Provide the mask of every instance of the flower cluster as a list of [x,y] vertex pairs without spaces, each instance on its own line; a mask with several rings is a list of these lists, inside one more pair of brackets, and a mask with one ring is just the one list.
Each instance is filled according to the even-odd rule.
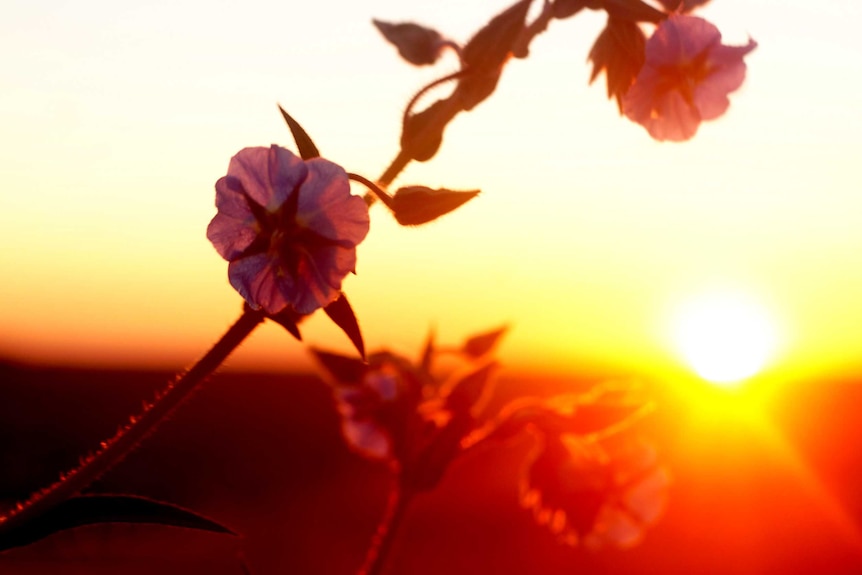
[[448,348],[469,367],[446,377],[435,374],[433,345],[428,345],[419,363],[387,351],[370,354],[367,363],[319,350],[315,352],[333,392],[347,446],[362,456],[389,464],[398,476],[401,489],[413,492],[432,489],[459,456],[481,445],[505,445],[516,435],[527,434],[535,438],[536,446],[521,478],[521,499],[524,506],[533,510],[536,522],[547,527],[565,543],[593,548],[608,545],[627,547],[639,542],[646,528],[656,521],[664,508],[669,475],[658,463],[655,450],[629,430],[644,412],[645,405],[632,384],[603,384],[586,393],[546,397],[521,396],[492,411],[485,409],[493,395],[496,363],[487,356],[504,330],[497,330],[470,338],[459,348]]

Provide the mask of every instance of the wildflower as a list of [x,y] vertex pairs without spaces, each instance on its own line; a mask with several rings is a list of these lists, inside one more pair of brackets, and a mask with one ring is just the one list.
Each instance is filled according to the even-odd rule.
[[230,262],[228,272],[230,283],[253,308],[275,314],[289,307],[299,314],[307,314],[336,300],[340,293],[343,278],[355,269],[357,244],[363,240],[369,228],[369,219],[366,204],[360,197],[351,195],[347,174],[340,166],[321,158],[303,160],[286,149],[274,146],[244,148],[231,159],[227,175],[216,182],[216,205],[218,212],[208,226],[207,236],[221,256]]
[[655,451],[648,443],[631,438],[616,438],[612,441],[596,442],[568,434],[544,437],[522,483],[522,505],[532,509],[538,523],[545,525],[566,544],[600,548],[604,546],[631,547],[641,540],[646,528],[656,522],[664,509],[669,477],[667,471],[657,463]]
[[402,455],[409,420],[421,398],[421,383],[418,374],[406,359],[387,352],[381,352],[370,355],[368,366],[357,382],[342,383],[334,387],[334,394],[339,411],[342,417],[342,430],[348,446],[357,452],[372,459],[393,460]]
[[656,140],[682,141],[691,138],[695,133],[701,121],[715,119],[724,113],[729,105],[728,94],[741,86],[745,76],[746,66],[742,59],[757,46],[751,38],[746,46],[728,46],[721,43],[721,34],[715,26],[701,18],[675,14],[666,19],[657,29],[646,45],[645,63],[623,100],[623,112],[632,120],[643,125]]

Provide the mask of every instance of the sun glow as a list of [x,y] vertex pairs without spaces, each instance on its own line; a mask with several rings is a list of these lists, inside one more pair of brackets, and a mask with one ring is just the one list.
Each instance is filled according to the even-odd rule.
[[703,379],[720,386],[735,386],[759,372],[773,356],[777,343],[777,332],[774,322],[762,305],[750,298],[739,293],[722,291],[705,294],[687,301],[680,306],[674,319],[672,335],[675,347],[692,369]]

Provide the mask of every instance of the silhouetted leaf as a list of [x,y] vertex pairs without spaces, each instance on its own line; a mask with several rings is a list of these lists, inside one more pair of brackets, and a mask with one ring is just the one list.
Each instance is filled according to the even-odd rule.
[[498,67],[505,62],[517,38],[524,26],[531,0],[521,0],[495,17],[486,25],[476,33],[464,47],[462,56],[466,67],[476,71],[488,72]]
[[368,365],[364,362],[355,358],[349,357],[312,348],[311,350],[323,367],[332,377],[340,383],[348,385],[358,385],[362,380],[368,370]]
[[295,120],[279,105],[278,107],[292,134],[295,140],[299,154],[302,159],[306,160],[320,156],[320,153],[315,145],[309,136],[299,123]]
[[423,111],[406,116],[402,131],[400,144],[403,151],[416,161],[424,162],[432,158],[441,146],[443,137],[443,132],[447,124],[459,111],[459,107],[455,105],[448,99],[442,99],[435,102]]
[[174,505],[137,496],[121,495],[83,495],[68,499],[50,509],[32,521],[23,525],[18,529],[4,535],[0,542],[0,550],[27,545],[64,530],[86,525],[104,523],[123,523],[154,524],[236,535],[233,531],[222,525],[193,512]]
[[480,357],[492,350],[499,340],[508,330],[508,326],[503,326],[497,329],[470,337],[463,345],[461,351],[465,354],[474,358]]
[[432,363],[435,350],[434,347],[435,333],[434,329],[430,329],[428,334],[419,364],[421,369],[426,373],[430,373]]
[[616,17],[633,22],[649,22],[657,24],[666,18],[666,14],[647,4],[640,0],[603,0],[604,7],[609,16]]
[[479,190],[465,191],[456,191],[445,189],[433,189],[422,186],[411,186],[398,189],[392,198],[392,207],[395,218],[402,225],[418,225],[426,223],[454,210],[479,194]]
[[435,30],[412,23],[403,23],[397,24],[389,23],[374,19],[373,23],[385,38],[397,48],[400,55],[411,64],[418,65],[427,65],[435,63],[440,55],[443,42],[442,36]]
[[456,415],[474,414],[482,407],[483,401],[489,394],[491,390],[488,384],[491,376],[496,370],[499,365],[495,362],[491,362],[468,374],[457,381],[447,395],[445,406]]
[[554,0],[552,9],[554,17],[560,19],[571,17],[582,9],[587,8],[597,10],[603,8],[603,0]]
[[342,292],[337,299],[324,308],[325,313],[333,320],[338,327],[342,329],[354,345],[361,357],[365,358],[365,349],[361,331],[354,313],[345,295]]
[[675,12],[679,10],[684,13],[689,12],[702,5],[706,4],[710,0],[658,0],[665,8],[669,12]]
[[467,74],[459,83],[456,93],[462,108],[468,111],[492,94],[496,87],[503,65],[509,57],[524,27],[531,0],[521,0],[495,17],[472,38],[464,47],[462,57]]
[[622,112],[622,99],[634,81],[644,63],[645,57],[645,37],[639,26],[635,22],[610,16],[606,27],[599,36],[590,52],[589,57],[593,64],[590,82],[594,81],[603,69],[606,75],[608,97],[617,99],[620,112]]

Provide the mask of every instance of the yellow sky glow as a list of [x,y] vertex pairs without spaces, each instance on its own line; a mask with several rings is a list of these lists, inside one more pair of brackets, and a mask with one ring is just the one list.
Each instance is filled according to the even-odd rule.
[[[664,374],[688,368],[664,336],[673,309],[688,297],[730,283],[767,303],[781,326],[782,352],[772,363],[773,376],[797,379],[858,366],[862,340],[862,172],[857,165],[862,149],[862,46],[853,27],[862,17],[862,6],[852,2],[716,0],[701,12],[737,43],[754,37],[760,45],[748,60],[749,76],[724,118],[703,125],[694,140],[684,144],[657,144],[639,127],[620,117],[600,81],[588,87],[587,52],[603,21],[596,12],[554,23],[535,44],[529,59],[510,62],[495,96],[449,126],[441,153],[428,163],[410,165],[397,183],[482,190],[480,197],[440,221],[413,230],[399,227],[380,205],[373,208],[371,233],[359,249],[358,275],[344,284],[371,348],[385,346],[413,354],[433,324],[443,340],[454,341],[507,322],[513,328],[499,354],[510,368],[573,371],[601,366],[617,370]],[[135,7],[98,0],[51,7],[13,0],[0,24],[0,50],[7,55],[0,78],[0,168],[4,181],[0,197],[0,270],[0,357],[38,362],[183,367],[198,358],[239,313],[240,298],[227,283],[226,266],[204,237],[213,209],[213,184],[242,146],[293,143],[274,106],[279,101],[306,127],[325,156],[373,180],[396,153],[402,107],[422,84],[456,68],[451,55],[436,69],[414,69],[401,62],[370,24],[371,18],[423,21],[462,42],[506,3],[371,1],[340,6],[252,1],[243,4],[158,1]],[[304,348],[276,326],[266,325],[228,363],[235,368],[291,370],[311,365]],[[319,314],[302,327],[307,343],[348,351],[348,341]]]

